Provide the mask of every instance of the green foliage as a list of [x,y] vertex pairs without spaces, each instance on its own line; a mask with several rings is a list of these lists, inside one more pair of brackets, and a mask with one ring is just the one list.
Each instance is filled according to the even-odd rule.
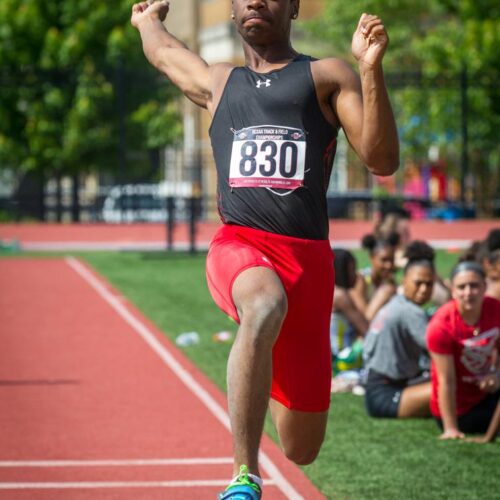
[[120,127],[133,130],[126,135],[127,150],[143,150],[147,148],[157,148],[177,140],[180,134],[178,112],[168,103],[174,94],[169,85],[159,81],[156,72],[150,68],[143,55],[139,36],[129,23],[132,0],[122,0],[109,3],[92,0],[67,0],[63,2],[52,0],[1,0],[0,5],[0,81],[3,89],[0,95],[0,165],[25,169],[41,169],[50,174],[74,173],[99,168],[112,168],[116,166]]
[[332,55],[350,59],[350,40],[362,12],[374,13],[381,17],[389,33],[390,43],[384,62],[400,132],[403,159],[426,160],[430,144],[438,145],[444,158],[456,168],[460,162],[462,138],[461,122],[462,116],[461,89],[464,67],[469,75],[467,92],[470,154],[477,184],[488,178],[488,184],[478,185],[477,193],[494,195],[498,187],[499,155],[498,130],[500,126],[500,91],[497,84],[500,71],[500,5],[497,0],[422,0],[418,2],[411,0],[333,0],[326,2],[324,15],[308,25],[315,35],[330,43]]
[[175,141],[182,134],[181,124],[176,118],[176,111],[174,103],[168,102],[165,104],[155,100],[150,100],[145,102],[133,113],[131,118],[135,128],[140,129],[145,127],[146,133],[146,147],[151,149],[163,146],[165,142],[170,143]]

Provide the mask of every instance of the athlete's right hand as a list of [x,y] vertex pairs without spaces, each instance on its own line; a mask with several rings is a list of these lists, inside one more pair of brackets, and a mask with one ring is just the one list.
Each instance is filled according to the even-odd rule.
[[158,19],[162,22],[164,21],[169,11],[169,0],[163,0],[158,1],[152,0],[148,0],[150,1],[137,3],[133,5],[132,10],[131,23],[135,28],[139,29],[140,24],[147,18]]

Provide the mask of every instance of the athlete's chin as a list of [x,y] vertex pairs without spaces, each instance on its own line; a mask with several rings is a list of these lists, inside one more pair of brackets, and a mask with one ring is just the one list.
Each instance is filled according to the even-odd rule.
[[245,26],[240,30],[240,34],[247,43],[251,45],[267,45],[272,43],[273,39],[272,31],[269,26],[257,25],[250,26]]

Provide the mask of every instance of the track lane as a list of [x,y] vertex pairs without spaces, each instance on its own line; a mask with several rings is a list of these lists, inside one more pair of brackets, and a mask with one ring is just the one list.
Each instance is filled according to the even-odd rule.
[[[149,332],[181,367],[185,374],[201,384],[212,403],[222,407],[225,399],[150,323],[120,297],[112,288],[79,262],[68,263],[60,259],[0,259],[0,314],[3,346],[0,367],[0,404],[4,410],[0,416],[0,498],[47,498],[47,488],[32,483],[51,482],[55,500],[61,491],[66,491],[66,498],[88,498],[85,490],[93,490],[94,498],[114,498],[112,490],[121,490],[120,498],[155,498],[153,491],[164,489],[164,498],[214,498],[221,485],[205,486],[202,493],[195,481],[226,481],[232,472],[230,463],[198,466],[133,465],[34,467],[18,461],[35,460],[119,460],[212,458],[221,457],[226,461],[232,455],[230,436],[226,425],[209,410],[206,401],[200,400],[139,336],[136,327],[124,320],[75,268],[81,266],[144,328]],[[295,494],[309,498],[322,498],[301,472],[283,459],[272,443],[264,439],[266,477],[278,481],[266,488],[266,496],[273,498],[293,498]],[[286,495],[280,482],[281,470],[295,483]],[[175,481],[192,481],[193,485],[180,487]],[[30,496],[21,496],[28,492],[22,488],[30,488]],[[13,487],[7,491],[1,484]]]

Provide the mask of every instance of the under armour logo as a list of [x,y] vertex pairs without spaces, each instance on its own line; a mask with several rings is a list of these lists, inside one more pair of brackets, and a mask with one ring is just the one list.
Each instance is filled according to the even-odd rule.
[[271,85],[271,80],[269,79],[267,79],[264,81],[259,80],[256,85],[256,88],[260,89],[262,85],[265,85],[265,87],[270,87]]

